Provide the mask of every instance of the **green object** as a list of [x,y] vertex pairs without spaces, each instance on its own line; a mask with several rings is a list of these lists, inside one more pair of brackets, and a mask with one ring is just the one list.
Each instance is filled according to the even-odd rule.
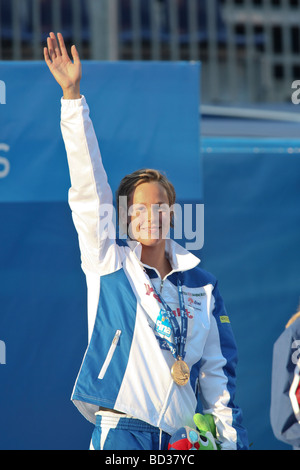
[[199,439],[198,441],[200,446],[199,450],[220,450],[220,446],[217,441],[216,431],[216,427],[214,419],[211,414],[207,414],[203,415],[199,413],[194,415],[194,421],[199,431]]

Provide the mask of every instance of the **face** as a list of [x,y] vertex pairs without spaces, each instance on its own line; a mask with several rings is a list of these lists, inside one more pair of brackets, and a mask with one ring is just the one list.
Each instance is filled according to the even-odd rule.
[[165,188],[158,182],[148,182],[138,185],[129,201],[129,207],[128,212],[129,218],[128,220],[129,224],[128,228],[130,237],[138,241],[143,245],[152,246],[156,245],[167,238],[170,226],[170,210],[168,197]]

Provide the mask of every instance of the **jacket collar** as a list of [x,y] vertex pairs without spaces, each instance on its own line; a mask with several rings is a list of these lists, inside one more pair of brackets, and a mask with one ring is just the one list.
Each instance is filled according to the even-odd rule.
[[[192,269],[200,263],[200,259],[187,250],[172,239],[166,239],[166,254],[170,262],[173,271],[184,271]],[[142,247],[141,243],[136,241],[127,239],[126,242],[129,247],[135,255],[141,264],[141,257]]]

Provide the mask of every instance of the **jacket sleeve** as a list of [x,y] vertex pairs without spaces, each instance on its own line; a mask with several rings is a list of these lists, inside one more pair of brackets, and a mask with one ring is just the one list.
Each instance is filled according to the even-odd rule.
[[71,100],[61,100],[61,130],[66,150],[70,174],[71,186],[68,197],[74,223],[78,234],[81,256],[82,268],[85,273],[89,272],[106,273],[117,270],[119,262],[117,254],[115,239],[114,213],[112,192],[107,180],[107,176],[103,166],[99,148],[92,122],[89,115],[89,108],[83,95],[81,99]]
[[300,425],[296,418],[292,408],[289,392],[294,375],[295,366],[299,357],[300,333],[300,319],[282,332],[275,343],[273,350],[272,376],[271,399],[270,416],[272,429],[276,438],[285,443],[296,448],[300,448]]
[[213,415],[215,419],[218,436],[223,450],[248,450],[248,439],[246,430],[242,425],[242,413],[240,408],[235,405],[234,401],[236,386],[237,349],[231,326],[225,308],[225,307],[216,282],[213,292],[211,325],[202,357],[199,378],[201,399],[204,413]]

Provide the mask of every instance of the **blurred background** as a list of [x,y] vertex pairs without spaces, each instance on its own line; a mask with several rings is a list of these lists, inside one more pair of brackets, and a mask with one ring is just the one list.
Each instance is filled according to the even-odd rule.
[[21,0],[1,0],[0,43],[0,60],[38,60],[42,58],[42,44],[50,30],[62,32],[68,44],[76,43],[83,59],[102,60],[200,60],[203,64],[202,103],[236,103],[283,102],[290,101],[290,89],[292,81],[300,77],[299,51],[300,47],[299,0]]
[[[65,186],[60,180],[68,177],[67,168],[54,172],[59,181],[56,198],[65,203],[48,210],[36,203],[30,220],[22,197],[23,189],[31,194],[38,187],[52,187],[51,178],[45,177],[50,166],[54,175],[53,154],[64,165],[64,151],[59,130],[58,91],[44,64],[35,67],[43,58],[43,47],[50,31],[63,33],[68,48],[75,43],[83,60],[96,66],[97,73],[101,73],[101,61],[113,63],[134,62],[152,64],[184,61],[201,62],[199,93],[193,92],[197,116],[189,114],[194,105],[184,106],[187,81],[182,80],[177,107],[168,102],[168,114],[180,128],[169,129],[160,117],[156,117],[158,130],[164,125],[162,135],[170,139],[180,155],[177,161],[166,145],[158,157],[176,171],[176,185],[180,189],[189,184],[189,175],[200,180],[198,195],[185,195],[205,205],[204,247],[198,253],[204,268],[214,273],[218,279],[237,340],[239,351],[237,401],[242,407],[252,449],[286,449],[291,447],[275,439],[270,421],[272,353],[274,344],[291,315],[296,312],[300,298],[300,173],[299,107],[292,102],[293,82],[300,79],[300,0],[0,0],[0,77],[7,85],[7,104],[0,107],[2,122],[0,126],[0,219],[6,221],[0,234],[0,283],[1,289],[0,340],[7,341],[7,365],[0,365],[0,381],[14,372],[9,345],[16,347],[10,319],[22,314],[23,335],[29,327],[39,357],[44,345],[31,325],[43,303],[57,302],[57,316],[63,306],[66,330],[57,329],[47,353],[64,347],[64,334],[74,322],[73,313],[85,310],[85,283],[80,269],[77,242],[67,206]],[[65,447],[86,448],[91,429],[86,429],[86,442],[78,432],[85,425],[67,401],[86,341],[85,326],[81,326],[80,348],[76,344],[70,354],[76,363],[71,368],[68,357],[56,364],[68,378],[63,395],[57,390],[61,423],[42,429],[40,421],[43,415],[30,400],[22,406],[22,412],[35,417],[36,430],[25,431],[26,419],[22,420],[23,430],[19,434],[7,408],[0,433],[0,448]],[[128,143],[124,116],[117,120],[121,89],[105,97],[106,89],[101,89],[101,79],[93,74],[93,68],[85,65],[88,77],[84,93],[91,97],[97,132],[109,150],[110,144],[102,134],[106,119],[94,103],[105,98],[111,121],[122,134],[115,134],[120,148]],[[27,361],[21,389],[7,379],[0,386],[0,394],[22,404],[28,370],[35,372],[37,384],[44,373],[43,363],[39,372]],[[32,286],[38,284],[36,264],[45,275],[43,257],[53,259],[53,273],[51,283],[45,282],[45,291],[31,293],[25,289],[24,279],[33,279]],[[122,113],[132,112],[131,101],[135,99],[134,82],[125,75],[116,78],[116,70],[112,75],[116,88],[123,81],[132,94]],[[187,141],[198,144],[199,136],[199,156],[192,170],[186,165]],[[137,148],[151,152],[152,137],[135,146],[139,136],[133,118],[131,151]],[[59,282],[52,293],[50,284],[57,278],[58,267],[70,271],[68,285]],[[153,104],[144,89],[146,108],[138,114],[137,128],[144,132],[144,118]],[[43,120],[42,126],[37,122],[36,111],[50,106],[55,123]],[[72,442],[63,438],[66,408],[70,422],[79,422],[73,429]],[[120,158],[120,162],[111,168],[111,176],[116,179],[127,160]],[[24,98],[20,98],[20,81],[32,80]],[[20,312],[16,296],[17,291],[24,292],[24,313]],[[44,145],[44,134],[57,138],[55,144]],[[160,91],[157,77],[155,93],[168,94],[166,82]],[[47,83],[51,104],[40,85],[40,79]],[[18,90],[18,108],[14,108],[14,85]],[[149,86],[148,68],[144,68],[141,75]],[[15,176],[17,169],[24,178],[23,187]],[[67,298],[65,293],[74,291],[75,284],[77,297]],[[40,401],[40,391],[37,386],[33,395]],[[63,259],[71,250],[69,264]],[[29,169],[23,150],[32,163]],[[55,222],[60,210],[62,223]],[[38,98],[32,100],[33,86]],[[53,368],[54,384],[58,369]],[[50,383],[47,373],[44,378],[46,384]],[[195,135],[191,120],[197,125]],[[57,244],[53,250],[49,248],[57,240]],[[18,362],[19,373],[24,364]]]

